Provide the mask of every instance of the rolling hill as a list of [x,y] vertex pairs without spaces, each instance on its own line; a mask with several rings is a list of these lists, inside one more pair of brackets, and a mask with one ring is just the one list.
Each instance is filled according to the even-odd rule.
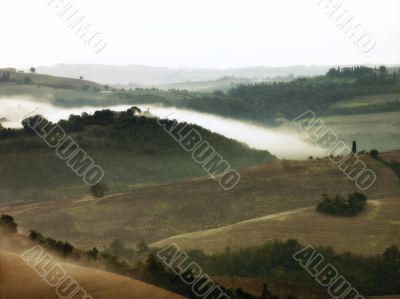
[[[298,215],[299,219],[312,226],[312,222],[307,222],[304,216],[311,212],[307,209],[303,212],[288,212],[293,210],[315,206],[323,193],[333,194],[354,192],[358,191],[354,184],[345,177],[329,159],[319,159],[304,161],[281,161],[254,167],[241,171],[241,181],[236,188],[228,192],[223,191],[214,180],[207,178],[197,178],[186,182],[139,188],[128,193],[110,195],[105,199],[79,198],[69,198],[7,205],[0,208],[0,212],[7,213],[15,217],[22,231],[27,233],[32,228],[56,239],[68,240],[80,247],[98,246],[107,245],[116,238],[131,246],[142,240],[154,242],[176,235],[216,228],[259,217],[278,219],[293,219],[287,215]],[[365,154],[362,158],[370,168],[376,172],[378,179],[376,183],[366,194],[369,198],[382,199],[382,206],[386,212],[386,199],[400,198],[399,180],[393,171],[381,162]],[[379,244],[375,245],[371,239],[369,250],[378,250]],[[226,241],[216,242],[216,246],[223,249],[226,245]],[[296,237],[289,232],[281,238]],[[286,212],[280,216],[267,216],[282,212]],[[249,223],[264,223],[254,220]],[[194,236],[203,234],[198,232]]]
[[[178,299],[183,297],[145,283],[122,276],[102,271],[65,263],[59,263],[67,273],[73,277],[80,285],[92,298],[101,299],[117,298],[126,299],[152,299],[156,298],[165,299]],[[53,299],[57,297],[54,287],[49,286],[30,266],[23,261],[21,257],[17,254],[6,251],[0,251],[0,299],[18,299],[22,298],[31,299]]]
[[220,252],[229,247],[234,250],[245,247],[260,245],[266,242],[276,239],[284,240],[289,239],[295,239],[304,244],[310,244],[314,246],[332,246],[336,251],[341,252],[349,251],[362,254],[377,254],[393,244],[400,246],[400,222],[398,216],[400,212],[400,198],[380,200],[370,200],[365,211],[354,217],[344,217],[330,216],[316,212],[314,207],[295,210],[252,219],[228,226],[215,229],[172,237],[152,244],[156,247],[162,247],[171,243],[176,243],[184,248],[191,249],[199,249],[209,253]]
[[30,78],[31,82],[36,85],[42,85],[52,87],[68,89],[75,89],[82,90],[86,85],[89,90],[89,88],[104,89],[103,85],[90,81],[82,79],[77,79],[80,77],[72,78],[62,77],[43,74],[31,73],[23,73],[17,72],[15,73],[10,73],[10,80],[14,80],[18,83],[24,83],[25,78]]
[[[69,136],[104,169],[104,181],[112,192],[116,193],[129,191],[138,187],[182,181],[207,174],[199,163],[194,162],[190,152],[185,151],[157,122],[156,118],[126,113],[96,112],[90,116],[77,116],[70,121],[64,120],[60,122],[66,130]],[[39,137],[24,130],[9,131],[0,129],[0,203],[52,199],[69,196],[85,195],[89,193],[89,187],[66,165],[66,161],[59,158],[55,153],[55,149],[51,149]],[[276,161],[275,157],[268,152],[253,149],[246,145],[195,125],[180,123],[179,128],[185,127],[181,134],[185,134],[191,130],[195,130],[205,140],[235,169],[241,169],[270,161]],[[208,166],[217,161],[217,156]]]
[[103,65],[82,65],[75,65],[60,64],[48,67],[42,66],[37,68],[39,72],[51,75],[77,78],[82,75],[92,80],[106,84],[127,84],[147,86],[152,86],[164,84],[170,84],[182,82],[188,82],[216,80],[225,76],[233,76],[243,78],[256,79],[279,76],[287,76],[290,74],[297,76],[311,76],[325,73],[329,68],[329,66],[299,66],[277,67],[253,67],[241,68],[219,69],[195,68],[173,68],[152,66],[136,65],[121,66]]

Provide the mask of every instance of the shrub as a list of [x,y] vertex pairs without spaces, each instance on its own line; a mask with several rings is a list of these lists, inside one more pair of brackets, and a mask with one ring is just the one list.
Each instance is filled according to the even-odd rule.
[[24,80],[24,84],[32,84],[33,82],[31,78],[29,77],[25,77]]
[[373,149],[370,151],[370,156],[374,158],[377,158],[379,154],[379,152],[377,150]]
[[17,233],[17,225],[14,221],[13,217],[12,217],[8,215],[2,215],[0,219],[0,233],[7,235],[13,235]]
[[347,195],[347,198],[343,198],[339,194],[332,198],[325,194],[322,197],[322,201],[318,204],[316,209],[317,211],[332,215],[353,216],[357,214],[364,209],[367,200],[366,196],[360,193],[352,193]]
[[99,183],[95,185],[91,187],[90,186],[90,191],[93,196],[97,198],[102,198],[108,190],[108,186],[102,183]]

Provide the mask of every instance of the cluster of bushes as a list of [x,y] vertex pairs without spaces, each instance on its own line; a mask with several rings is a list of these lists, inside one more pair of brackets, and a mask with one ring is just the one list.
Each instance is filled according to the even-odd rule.
[[316,210],[319,212],[321,212],[332,215],[348,216],[352,216],[356,215],[363,210],[365,206],[367,201],[367,197],[360,193],[352,193],[347,195],[347,198],[341,197],[343,196],[338,195],[331,197],[325,194],[322,195],[322,199],[320,203],[318,203]]
[[354,67],[342,67],[344,68],[339,67],[336,69],[332,68],[328,71],[327,76],[335,78],[352,78],[356,79],[358,83],[363,84],[367,84],[379,82],[392,83],[396,82],[398,79],[398,75],[395,71],[390,74],[388,70],[385,66],[381,66],[378,68],[373,68],[362,66],[356,66]]
[[372,68],[363,66],[357,66],[355,67],[345,67],[341,68],[341,67],[329,69],[327,76],[329,76],[339,78],[359,78],[368,75],[372,75],[376,73],[377,71]]
[[104,197],[104,196],[108,190],[109,190],[107,185],[103,183],[99,183],[95,185],[90,187],[90,192],[92,195],[93,196],[97,198],[101,198]]
[[0,122],[0,139],[3,140],[8,138],[12,138],[17,136],[18,133],[17,132],[15,129],[8,128],[4,128]]
[[[212,255],[206,254],[198,250],[194,250],[187,252],[192,260],[198,263],[207,274],[217,276],[235,276],[262,277],[305,284],[314,289],[318,285],[293,258],[293,254],[305,247],[296,240],[288,240],[286,241],[273,241],[260,246],[250,247],[234,251],[227,248],[224,252]],[[67,242],[63,242],[44,237],[40,233],[32,231],[30,235],[31,240],[40,244],[47,249],[59,254],[60,257],[76,259],[93,267],[105,268],[109,271],[128,276],[163,288],[182,295],[188,298],[195,298],[190,287],[182,282],[179,277],[161,263],[155,256],[156,250],[148,248],[144,243],[134,251],[136,255],[140,250],[144,250],[146,254],[142,255],[140,259],[133,262],[121,259],[117,254],[129,256],[134,252],[116,241],[107,249],[101,252],[95,248],[85,251],[73,247]],[[336,253],[331,247],[320,247],[316,250],[323,255],[327,263],[333,264],[340,274],[344,276],[358,290],[362,293],[372,296],[395,294],[400,293],[400,249],[394,245],[384,250],[382,254],[370,256],[348,253]],[[245,293],[242,289],[232,290],[225,290],[231,299],[269,299],[278,298],[269,292],[265,285],[262,295],[258,297]],[[3,215],[0,221],[0,229],[10,229],[10,234],[14,234],[16,230],[16,225],[11,216]],[[193,274],[187,273],[188,277]]]
[[0,220],[0,235],[5,236],[15,235],[17,232],[17,225],[14,220],[12,216],[8,215],[1,215]]
[[[60,255],[60,257],[71,258],[82,263],[88,263],[89,266],[96,267],[105,268],[109,271],[134,278],[165,289],[191,299],[196,299],[201,298],[193,294],[191,286],[183,282],[180,277],[162,264],[155,256],[155,250],[150,250],[145,243],[139,244],[136,252],[147,253],[145,257],[132,265],[113,253],[120,253],[126,256],[135,255],[135,250],[124,247],[119,241],[113,241],[108,250],[101,252],[95,247],[87,251],[82,251],[75,248],[67,242],[57,241],[51,238],[47,238],[38,232],[32,230],[28,238],[39,244],[48,250]],[[261,296],[257,297],[245,292],[241,289],[228,289],[221,287],[231,299],[280,299],[269,291],[265,284]],[[188,272],[184,274],[187,280],[194,279],[194,273]],[[215,296],[211,295],[206,296],[209,299],[217,299],[217,293]],[[205,277],[203,283],[210,283]]]
[[45,238],[42,234],[33,230],[29,233],[29,237],[32,241],[36,242],[45,247],[51,250],[61,253],[63,256],[68,257],[72,256],[74,252],[74,248],[70,243],[66,242],[58,241],[54,239],[49,237]]
[[[287,241],[275,241],[266,243],[260,246],[249,247],[234,251],[227,248],[224,252],[212,255],[208,255],[198,250],[188,252],[189,256],[198,263],[209,275],[226,276],[266,277],[283,281],[294,282],[307,285],[311,288],[317,288],[318,284],[293,258],[293,254],[305,247],[296,240],[289,240]],[[315,249],[324,256],[326,262],[332,264],[338,271],[344,277],[358,290],[363,294],[368,296],[389,295],[391,294],[396,295],[400,293],[400,251],[398,247],[394,245],[384,250],[382,254],[369,256],[365,256],[348,252],[338,254],[330,247],[319,247]]]
[[110,244],[108,248],[106,248],[103,252],[107,254],[117,256],[120,258],[131,262],[134,261],[140,260],[143,256],[145,256],[151,252],[150,248],[147,245],[144,241],[139,242],[136,247],[136,249],[127,246],[117,239],[114,239]]

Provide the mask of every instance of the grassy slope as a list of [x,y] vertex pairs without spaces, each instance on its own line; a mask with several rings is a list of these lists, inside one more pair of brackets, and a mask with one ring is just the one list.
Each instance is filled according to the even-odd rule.
[[85,86],[89,86],[91,88],[96,88],[103,89],[103,85],[90,81],[71,78],[61,77],[41,74],[33,73],[11,73],[10,80],[14,80],[17,82],[24,82],[25,77],[29,77],[32,81],[33,84],[44,85],[46,86],[57,87],[76,89],[81,89]]
[[[109,244],[114,237],[132,245],[142,239],[152,242],[176,235],[219,227],[258,217],[315,205],[323,193],[353,192],[358,190],[329,160],[315,160],[313,161],[285,161],[254,167],[241,172],[241,182],[235,189],[229,192],[222,191],[214,180],[203,178],[182,183],[142,188],[126,194],[114,195],[102,200],[87,200],[68,199],[53,201],[48,201],[4,207],[0,210],[15,216],[17,221],[24,230],[36,229],[54,238],[68,240],[82,247],[93,245]],[[368,166],[376,172],[378,179],[375,185],[366,193],[371,198],[382,198],[400,197],[398,179],[392,171],[382,163],[365,156],[364,158]]]
[[177,243],[183,247],[201,249],[208,252],[217,252],[222,251],[227,247],[234,249],[244,247],[260,245],[267,241],[278,239],[284,240],[289,239],[296,239],[303,244],[311,244],[317,246],[331,246],[339,252],[348,251],[365,254],[371,254],[380,253],[386,248],[393,244],[400,245],[400,239],[397,235],[400,231],[400,222],[398,216],[400,212],[400,197],[395,199],[375,200],[370,201],[365,211],[355,217],[336,217],[317,213],[314,208],[308,208],[290,211],[253,219],[232,225],[217,229],[173,237],[153,244],[155,246],[160,247],[170,243]]
[[[136,122],[122,128],[115,128],[111,126],[87,126],[83,132],[69,134],[105,171],[104,181],[109,187],[111,192],[125,192],[144,185],[162,184],[186,180],[195,177],[205,175],[204,169],[192,160],[191,155],[182,149],[178,143],[157,124],[155,119],[144,118],[144,119],[135,118]],[[55,155],[54,150],[50,149],[39,138],[24,136],[7,139],[0,141],[0,203],[15,201],[49,199],[86,194],[90,191],[80,178]],[[267,152],[252,150],[247,146],[199,127],[189,126],[197,129],[204,138],[231,164],[233,168],[240,169],[268,161],[277,160]]]
[[390,102],[400,101],[400,94],[379,94],[377,95],[370,95],[357,97],[351,100],[339,101],[330,106],[332,107],[330,108],[350,108],[359,107],[376,104],[381,104],[385,103]]
[[382,153],[381,152],[380,157],[387,162],[400,162],[400,151],[389,151],[391,152]]
[[[19,97],[24,96],[28,97],[32,100],[42,102],[48,102],[60,106],[70,107],[93,106],[109,106],[121,104],[158,103],[167,103],[170,101],[178,101],[187,96],[187,92],[181,91],[138,90],[126,91],[114,91],[111,93],[100,93],[91,89],[82,91],[82,87],[86,85],[85,81],[72,79],[74,84],[62,81],[60,82],[69,88],[58,88],[50,83],[44,85],[8,83],[0,82],[0,97]],[[97,83],[94,83],[94,87],[103,89],[103,86],[98,87]],[[193,96],[196,94],[190,94]]]
[[[183,297],[139,281],[118,275],[106,272],[64,263],[59,263],[67,273],[72,276],[89,295],[97,299],[122,298],[129,299],[151,299],[155,298],[166,299],[178,299]],[[55,289],[47,284],[38,274],[23,261],[19,255],[5,251],[0,251],[0,298],[9,299],[18,299],[22,298],[29,299],[52,299],[57,297]]]

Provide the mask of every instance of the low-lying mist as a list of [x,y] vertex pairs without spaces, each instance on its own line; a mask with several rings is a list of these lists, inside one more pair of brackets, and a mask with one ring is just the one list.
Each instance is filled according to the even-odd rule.
[[[255,149],[267,150],[276,156],[281,159],[304,159],[310,156],[323,156],[325,152],[317,146],[308,143],[303,139],[301,134],[294,128],[287,127],[283,128],[269,128],[259,125],[206,113],[197,112],[189,110],[170,107],[165,107],[154,105],[137,105],[144,111],[149,109],[152,114],[161,118],[175,119],[199,125],[209,130],[244,143]],[[123,111],[128,109],[132,105],[124,105],[97,107],[89,107],[67,108],[54,106],[46,102],[39,102],[27,97],[14,97],[12,98],[0,98],[0,119],[4,118],[1,124],[5,127],[20,128],[22,119],[30,115],[40,114],[53,122],[68,118],[70,114],[92,113],[97,110],[106,109],[110,109],[116,111]]]

